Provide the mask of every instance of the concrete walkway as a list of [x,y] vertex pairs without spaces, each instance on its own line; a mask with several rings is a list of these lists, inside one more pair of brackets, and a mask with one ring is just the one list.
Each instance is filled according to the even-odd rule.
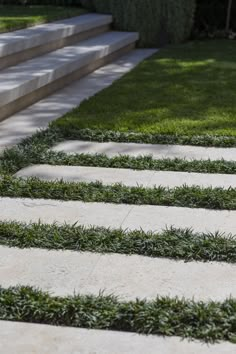
[[79,225],[118,228],[133,230],[156,231],[163,231],[166,227],[185,228],[190,228],[197,232],[209,232],[214,233],[218,231],[227,234],[236,234],[236,211],[199,209],[191,208],[141,205],[134,205],[95,203],[87,203],[75,201],[64,201],[37,199],[9,198],[0,198],[0,221],[39,222],[50,224],[56,223],[61,224],[67,223],[72,225],[76,223]]
[[223,159],[227,161],[236,161],[236,148],[224,148],[204,147],[192,146],[170,145],[147,144],[127,143],[118,143],[112,142],[104,143],[84,141],[65,141],[56,146],[51,150],[58,152],[64,152],[70,154],[104,154],[109,157],[112,157],[120,155],[122,156],[126,155],[134,157],[141,156],[151,156],[156,159],[174,159],[176,158],[190,160],[219,160]]
[[16,177],[28,178],[31,177],[36,177],[42,180],[51,181],[57,181],[62,180],[66,182],[87,182],[87,183],[99,181],[106,185],[112,185],[118,183],[128,186],[137,186],[150,187],[161,186],[170,188],[179,187],[184,185],[189,186],[200,186],[204,188],[210,187],[215,188],[236,188],[236,179],[235,175],[221,174],[192,173],[184,172],[154,171],[142,171],[127,169],[73,166],[34,165],[21,170],[16,173]]
[[52,295],[65,296],[76,294],[92,294],[98,296],[102,290],[106,296],[112,294],[123,300],[148,299],[155,299],[157,295],[193,299],[197,301],[223,301],[231,296],[236,298],[236,281],[232,281],[235,275],[236,265],[213,262],[192,262],[176,261],[163,258],[153,258],[134,255],[130,256],[115,254],[104,254],[84,252],[58,251],[49,251],[41,249],[17,249],[0,246],[0,273],[1,285],[6,288],[14,285],[31,286],[50,292]]
[[133,333],[129,333],[97,330],[92,330],[72,328],[20,323],[14,322],[0,321],[0,330],[1,334],[0,347],[0,352],[6,354],[74,354],[145,354],[143,353],[153,354],[233,354],[235,349],[235,345],[231,343],[218,343],[213,345],[203,344],[202,342],[183,340],[176,337],[166,337],[138,335]]

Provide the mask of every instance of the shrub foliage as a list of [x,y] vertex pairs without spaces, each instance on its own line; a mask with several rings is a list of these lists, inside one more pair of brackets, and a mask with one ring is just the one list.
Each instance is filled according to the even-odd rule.
[[140,45],[150,47],[160,46],[170,42],[173,43],[180,42],[189,37],[194,20],[195,4],[196,0],[0,0],[0,3],[7,4],[19,3],[33,5],[39,4],[42,5],[83,6],[91,11],[96,11],[99,13],[112,13],[114,20],[114,28],[118,30],[132,31],[136,31],[140,33]]
[[195,0],[118,0],[93,0],[94,7],[97,12],[112,13],[114,20],[115,28],[122,30],[133,31],[138,31],[140,34],[140,42],[141,46],[159,46],[171,42],[173,43],[182,41],[189,37],[193,24],[195,7]]

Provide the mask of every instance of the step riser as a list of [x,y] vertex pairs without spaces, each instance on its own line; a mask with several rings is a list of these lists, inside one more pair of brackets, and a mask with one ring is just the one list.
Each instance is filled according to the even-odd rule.
[[25,50],[24,51],[0,58],[0,71],[8,67],[16,65],[20,63],[34,58],[64,47],[67,46],[72,45],[79,42],[93,37],[106,32],[110,30],[110,25],[103,25],[96,28],[83,32],[78,33],[68,37],[63,38],[32,48]]
[[58,90],[83,77],[87,75],[100,67],[110,63],[129,52],[135,48],[135,43],[131,43],[112,53],[108,55],[97,60],[92,61],[90,64],[78,69],[78,70],[71,72],[71,73],[56,80],[51,83],[33,91],[32,92],[21,97],[12,102],[0,107],[0,122],[12,115],[29,106],[53,93]]

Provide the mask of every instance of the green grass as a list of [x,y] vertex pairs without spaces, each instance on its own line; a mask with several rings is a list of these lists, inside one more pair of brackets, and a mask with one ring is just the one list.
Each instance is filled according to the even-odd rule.
[[86,328],[97,329],[114,330],[147,334],[174,336],[178,336],[199,339],[205,341],[211,341],[224,340],[236,342],[236,301],[233,299],[228,299],[223,302],[196,302],[182,299],[165,297],[157,297],[154,301],[139,300],[126,302],[122,302],[113,296],[83,296],[59,297],[51,296],[47,293],[43,292],[27,287],[19,287],[7,289],[0,288],[0,320],[7,320]]
[[188,161],[181,159],[168,159],[154,160],[151,156],[141,157],[118,156],[110,158],[104,155],[92,155],[86,154],[68,155],[62,152],[58,153],[49,150],[53,145],[64,140],[63,134],[56,129],[51,127],[50,129],[35,134],[31,137],[26,139],[17,146],[6,150],[0,157],[0,174],[13,174],[22,168],[34,164],[40,164],[86,166],[90,166],[133,169],[140,170],[182,171],[188,172],[211,173],[236,174],[236,162],[220,160],[216,161],[204,160],[200,161],[198,160]]
[[220,40],[212,41],[197,41],[170,47],[162,50],[151,58],[145,61],[132,71],[108,88],[82,103],[79,107],[53,123],[53,125],[70,132],[86,128],[105,131],[122,132],[132,132],[148,134],[173,136],[174,142],[176,141],[176,135],[181,138],[183,136],[198,136],[207,135],[228,137],[226,136],[236,137],[236,45],[234,41]]
[[[236,147],[236,136],[228,136],[202,135],[197,135],[191,136],[185,135],[181,135],[173,134],[175,135],[165,134],[151,133],[129,132],[124,132],[108,130],[98,129],[89,129],[91,128],[82,129],[75,127],[73,123],[71,126],[66,124],[59,127],[60,134],[65,140],[68,139],[72,140],[74,139],[87,141],[110,142],[108,141],[119,142],[157,144],[167,144],[190,145],[212,147]],[[57,122],[52,124],[53,127],[57,126]]]
[[112,229],[100,227],[86,228],[82,226],[71,226],[66,224],[62,226],[41,224],[42,223],[24,224],[13,222],[0,222],[0,245],[9,247],[30,248],[40,248],[52,250],[65,250],[102,253],[134,254],[151,257],[162,257],[179,260],[192,261],[216,261],[221,262],[236,263],[236,238],[230,235],[226,235],[218,233],[213,234],[195,233],[189,229],[166,229],[159,233],[145,232],[141,230],[131,231],[127,231],[120,229]]
[[24,28],[43,23],[71,17],[80,15],[86,13],[85,9],[78,8],[74,8],[54,6],[26,6],[28,7],[20,6],[5,6],[0,5],[0,32],[5,32]]
[[203,208],[223,210],[236,210],[236,189],[232,188],[227,189],[219,188],[202,188],[198,186],[185,186],[173,188],[167,188],[160,186],[150,188],[138,187],[128,187],[121,184],[117,184],[108,186],[98,182],[87,183],[79,182],[51,181],[42,181],[37,178],[30,178],[26,179],[3,176],[0,181],[0,196],[3,197],[39,198],[69,201],[98,202],[121,204],[148,205],[158,205],[197,208]]

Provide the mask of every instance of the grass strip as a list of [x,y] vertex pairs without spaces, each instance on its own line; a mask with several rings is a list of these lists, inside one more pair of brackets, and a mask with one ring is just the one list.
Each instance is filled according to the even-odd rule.
[[91,154],[82,154],[68,155],[62,152],[50,152],[37,162],[54,165],[77,166],[88,166],[112,168],[121,168],[139,170],[168,171],[206,173],[229,174],[236,174],[236,162],[232,161],[218,160],[213,161],[209,160],[194,160],[188,161],[184,159],[174,158],[176,159],[155,159],[151,156],[132,157],[127,155],[125,156],[121,156],[109,157],[103,154],[89,155]]
[[48,150],[54,145],[64,140],[64,137],[58,129],[50,128],[46,130],[36,133],[32,137],[24,139],[22,143],[15,147],[7,149],[0,157],[0,174],[13,174],[23,168],[32,164],[44,164],[72,166],[86,166],[119,168],[123,168],[141,170],[172,171],[208,173],[232,174],[236,174],[236,162],[232,161],[218,160],[214,161],[208,160],[195,160],[189,161],[182,159],[163,159],[157,160],[150,156],[133,157],[127,156],[118,156],[110,158],[105,155],[99,154],[96,155],[84,154],[69,155],[62,152],[55,152]]
[[90,166],[95,167],[118,168],[141,170],[164,171],[189,172],[204,173],[231,174],[236,174],[236,162],[232,161],[218,160],[213,161],[209,160],[195,160],[189,161],[182,159],[154,159],[150,156],[142,156],[138,157],[122,156],[108,157],[103,154],[92,155],[88,154],[84,154],[68,155],[62,152],[57,152],[41,150],[41,148],[36,146],[30,146],[24,149],[14,148],[5,151],[2,157],[0,157],[0,173],[5,174],[13,174],[21,169],[30,165],[39,164],[61,165],[68,166]]
[[198,186],[189,187],[187,186],[177,187],[172,189],[159,186],[152,188],[138,187],[130,187],[120,184],[110,185],[104,185],[100,182],[94,182],[88,183],[80,182],[48,181],[42,181],[36,177],[26,179],[20,178],[16,178],[9,176],[3,176],[0,181],[0,197],[6,197],[39,198],[61,200],[67,201],[100,202],[121,204],[150,205],[158,205],[199,208],[236,210],[236,189],[230,188],[226,190],[222,188],[202,188]]
[[145,232],[141,230],[131,231],[127,231],[120,229],[112,229],[100,227],[86,228],[82,226],[78,226],[62,225],[64,226],[42,224],[40,223],[25,224],[14,222],[0,222],[0,245],[11,247],[26,248],[40,248],[52,250],[64,250],[105,253],[133,254],[151,257],[161,257],[179,260],[192,261],[216,261],[221,262],[236,263],[236,241],[235,237],[218,233],[213,234],[209,233],[195,233],[189,229],[176,229],[172,228],[164,230],[159,233]]
[[136,132],[122,132],[109,130],[95,129],[79,129],[76,124],[73,124],[73,119],[70,125],[60,126],[60,120],[52,123],[52,127],[60,128],[61,134],[65,139],[71,139],[91,141],[106,142],[112,142],[135,143],[158,144],[166,144],[189,145],[211,147],[236,147],[236,136],[228,136],[202,135],[188,136],[190,135],[167,134],[144,133]]
[[47,293],[27,287],[14,287],[6,289],[0,287],[0,320],[7,320],[65,326],[124,331],[158,335],[177,336],[192,338],[208,341],[224,340],[236,342],[236,300],[232,299],[228,299],[223,302],[196,302],[182,299],[165,297],[158,297],[152,301],[140,300],[125,302],[120,302],[115,296],[86,296],[76,295],[62,298],[62,297],[51,296]]

